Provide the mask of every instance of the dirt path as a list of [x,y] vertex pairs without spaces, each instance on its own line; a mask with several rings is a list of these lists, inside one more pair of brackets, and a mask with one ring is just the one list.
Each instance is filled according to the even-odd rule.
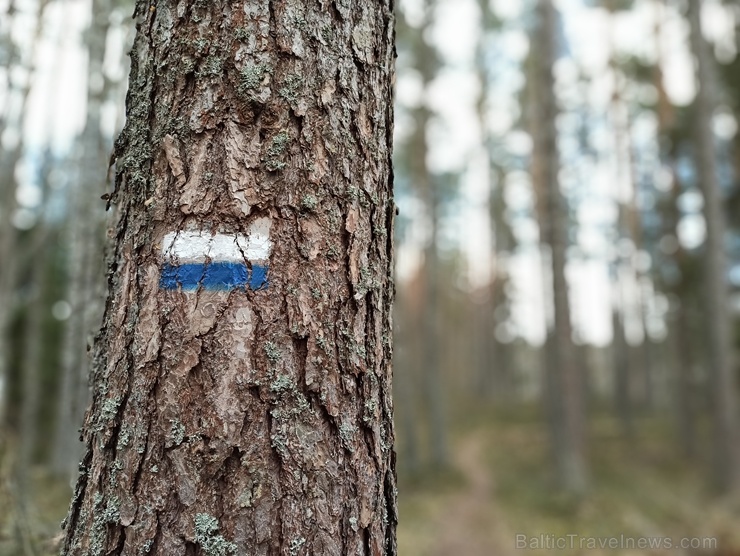
[[511,556],[515,554],[512,535],[507,531],[494,498],[494,484],[490,469],[485,463],[485,450],[486,436],[480,433],[474,433],[462,439],[455,453],[455,463],[467,480],[467,487],[452,497],[446,510],[440,517],[438,524],[438,537],[429,556]]

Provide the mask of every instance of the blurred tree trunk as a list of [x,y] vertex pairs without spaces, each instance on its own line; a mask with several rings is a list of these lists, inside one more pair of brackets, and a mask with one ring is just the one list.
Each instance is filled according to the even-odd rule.
[[63,554],[349,555],[358,554],[395,555],[396,496],[391,395],[391,331],[393,202],[391,165],[393,48],[393,20],[391,2],[341,2],[331,10],[287,0],[248,1],[242,10],[226,10],[216,2],[138,2],[126,125],[116,144],[116,190],[111,199],[118,211],[103,328],[96,341],[92,365],[93,399],[83,429],[86,451],[65,527]]
[[[398,435],[400,440],[399,455],[399,463],[400,471],[408,476],[413,476],[420,466],[419,441],[419,432],[423,422],[418,411],[419,398],[418,375],[421,350],[419,343],[419,308],[415,276],[405,284],[397,281],[397,296],[394,306],[394,383],[394,399],[397,405],[397,414]],[[407,24],[403,10],[399,9],[396,18],[396,42],[400,50],[406,48],[412,50],[417,31]],[[401,145],[397,145],[393,155],[398,157],[394,163],[394,168],[401,168],[408,159]],[[398,238],[402,242],[403,227],[399,226],[397,230]]]
[[616,251],[612,272],[613,279],[612,322],[612,348],[614,404],[623,435],[627,439],[634,438],[634,422],[632,392],[632,377],[629,353],[630,348],[626,338],[626,324],[628,308],[628,301],[624,293],[625,269],[630,267],[620,248],[622,240],[629,235],[626,221],[625,192],[623,188],[626,181],[632,181],[625,178],[630,162],[624,152],[626,131],[621,112],[626,109],[622,101],[621,92],[620,74],[617,67],[614,34],[614,13],[618,10],[614,0],[605,0],[605,6],[609,13],[609,29],[608,44],[610,53],[609,58],[609,67],[613,81],[613,88],[610,101],[609,112],[614,139],[614,154],[616,161],[614,194],[614,201],[617,205],[618,215],[616,226]]
[[[9,368],[11,351],[8,341],[9,326],[14,313],[18,307],[17,299],[18,259],[15,251],[18,247],[18,231],[14,224],[14,218],[18,205],[16,197],[17,192],[16,169],[23,154],[24,144],[23,130],[27,104],[34,76],[36,51],[42,31],[42,15],[49,0],[41,0],[35,5],[31,44],[31,48],[22,54],[12,39],[11,32],[17,9],[15,2],[9,2],[6,18],[7,34],[3,39],[8,71],[7,107],[0,122],[0,136],[8,129],[16,138],[14,144],[8,148],[0,148],[0,259],[3,263],[0,272],[0,424],[6,423],[8,401],[6,397],[11,390]],[[27,75],[20,79],[14,76],[14,69],[25,68]]]
[[[506,324],[511,317],[511,303],[507,289],[510,279],[508,267],[509,255],[515,246],[513,234],[505,219],[506,207],[504,196],[504,177],[502,172],[497,172],[496,184],[492,189],[489,200],[489,212],[495,244],[493,259],[494,266],[488,290],[488,302],[485,307],[487,313],[484,348],[486,352],[486,368],[482,369],[487,378],[482,392],[498,403],[508,403],[512,401],[516,372],[511,345],[501,341],[496,333],[497,328]],[[491,171],[495,170],[492,164]]]
[[680,217],[678,203],[681,187],[675,167],[675,145],[672,137],[676,120],[675,110],[668,96],[665,86],[663,73],[664,55],[662,45],[662,24],[665,6],[664,0],[654,0],[655,23],[654,28],[654,40],[657,57],[652,73],[653,83],[658,93],[658,100],[656,112],[658,123],[658,136],[661,153],[661,163],[670,170],[672,177],[672,188],[670,201],[662,207],[664,219],[667,223],[667,231],[672,234],[676,242],[675,260],[680,272],[679,282],[672,288],[679,299],[672,324],[669,329],[669,342],[672,346],[672,365],[676,371],[673,379],[676,395],[677,434],[684,456],[693,458],[697,455],[695,391],[693,372],[694,359],[693,346],[693,337],[688,316],[688,307],[693,298],[692,294],[693,286],[689,279],[687,253],[678,241],[678,229]]
[[551,0],[539,0],[538,5],[539,26],[537,31],[535,56],[536,72],[533,80],[535,100],[533,117],[534,129],[533,181],[537,192],[541,242],[549,250],[553,299],[553,326],[548,331],[545,361],[547,405],[549,409],[552,442],[559,488],[574,495],[581,495],[587,488],[584,430],[584,402],[582,393],[581,374],[577,365],[571,326],[568,287],[565,273],[568,238],[568,212],[566,202],[559,188],[559,156],[556,126],[557,108],[553,70],[557,48],[556,33],[556,12]]
[[409,294],[399,292],[393,308],[394,317],[393,321],[395,330],[394,338],[395,342],[393,367],[394,371],[394,399],[398,405],[396,410],[398,429],[398,435],[401,442],[399,464],[399,469],[409,477],[413,476],[419,468],[418,430],[417,423],[416,400],[414,383],[412,355],[413,351],[413,329],[412,322],[414,315],[409,306],[404,302]]
[[56,473],[74,478],[83,448],[77,432],[90,398],[88,380],[88,347],[91,343],[90,335],[100,326],[104,293],[103,266],[104,211],[100,198],[104,191],[108,146],[101,129],[102,107],[111,86],[104,74],[103,68],[112,4],[111,0],[93,0],[91,24],[87,34],[88,54],[88,85],[86,123],[80,139],[76,177],[69,185],[70,215],[68,219],[67,239],[69,247],[67,299],[72,309],[70,317],[66,322],[65,337],[54,451],[52,465]]
[[717,155],[712,128],[712,120],[716,107],[715,76],[712,70],[713,59],[709,44],[703,36],[701,28],[701,0],[688,0],[688,13],[692,50],[695,57],[698,89],[694,104],[694,110],[698,173],[704,197],[704,213],[707,233],[704,268],[706,298],[706,331],[709,351],[711,397],[713,407],[714,447],[713,478],[717,487],[723,490],[734,490],[740,487],[740,465],[737,414],[737,386],[732,358],[731,327],[731,317],[729,313],[729,291],[726,274],[728,270],[725,251],[725,218],[721,191],[716,169]]
[[438,244],[439,193],[437,189],[437,181],[430,171],[427,162],[429,148],[427,134],[432,115],[427,98],[429,87],[435,77],[438,64],[435,51],[427,42],[436,0],[428,0],[423,3],[424,20],[417,32],[412,46],[417,69],[421,75],[422,87],[422,97],[413,115],[415,123],[414,132],[410,140],[410,178],[422,197],[427,211],[429,235],[424,252],[423,281],[423,300],[419,314],[421,321],[418,328],[422,336],[420,362],[422,366],[421,374],[429,419],[430,444],[432,463],[436,466],[442,467],[448,464],[447,413],[444,392],[444,377],[442,373],[440,343],[442,339],[439,329],[440,307]]
[[[15,307],[16,267],[16,257],[12,256],[18,236],[12,221],[17,207],[15,169],[21,153],[21,141],[19,136],[15,146],[0,148],[0,260],[4,261],[0,269],[0,425],[7,425],[10,385],[10,355],[9,328]],[[8,70],[6,95],[7,101],[0,119],[0,137],[7,131],[20,135],[21,121],[21,111],[9,109],[20,104],[21,110],[27,96],[13,78],[13,72]],[[7,12],[3,15],[1,40],[6,67],[11,70],[20,62],[20,56],[12,37],[11,31],[15,15],[15,6],[11,1],[7,8]]]
[[612,327],[613,331],[612,346],[612,356],[614,372],[614,400],[616,412],[622,429],[623,436],[629,440],[634,438],[634,418],[631,391],[631,376],[627,341],[625,335],[624,311],[625,303],[619,264],[614,269],[615,277],[613,283],[613,288],[615,296],[615,302],[612,308]]
[[36,222],[29,235],[27,247],[22,258],[25,268],[24,281],[28,289],[24,320],[23,339],[24,348],[21,368],[22,374],[23,400],[20,418],[20,435],[18,467],[20,494],[26,500],[29,494],[29,472],[33,463],[38,443],[39,423],[39,413],[42,397],[42,354],[45,348],[44,327],[44,316],[48,309],[45,303],[44,288],[44,273],[47,268],[48,254],[48,232],[45,210],[48,200],[48,175],[51,162],[51,154],[47,151],[44,157],[42,176],[41,206]]
[[[626,77],[617,63],[615,13],[630,6],[626,4],[619,5],[613,0],[607,0],[606,6],[610,13],[610,26],[609,39],[610,53],[609,64],[614,83],[611,99],[610,108],[615,147],[616,171],[615,199],[619,212],[617,228],[618,251],[615,272],[616,304],[613,308],[615,391],[617,412],[626,438],[632,438],[634,434],[634,410],[636,403],[637,386],[641,387],[640,399],[647,408],[651,407],[653,395],[652,387],[653,379],[649,358],[649,342],[646,320],[646,301],[641,282],[641,273],[636,265],[637,257],[643,250],[643,233],[640,211],[638,205],[638,182],[635,172],[632,141],[630,108],[625,99]],[[636,314],[643,337],[638,345],[632,346],[627,342],[626,324],[629,314]],[[636,294],[631,298],[625,294],[625,283],[634,284]],[[630,253],[626,255],[620,252],[622,239],[629,240]]]
[[481,315],[478,330],[480,361],[477,367],[476,389],[478,393],[499,402],[512,399],[512,360],[509,353],[509,346],[499,341],[495,333],[496,327],[509,318],[508,296],[505,290],[508,279],[508,272],[504,266],[507,256],[514,247],[514,236],[506,220],[506,204],[504,196],[505,172],[493,161],[493,138],[487,116],[488,105],[495,69],[488,64],[487,57],[491,49],[489,39],[501,23],[493,11],[489,0],[478,0],[481,17],[482,32],[478,43],[476,57],[476,68],[481,89],[476,108],[481,132],[481,139],[486,159],[489,187],[489,201],[488,210],[494,242],[492,257],[493,266],[491,279],[482,309],[486,314]]

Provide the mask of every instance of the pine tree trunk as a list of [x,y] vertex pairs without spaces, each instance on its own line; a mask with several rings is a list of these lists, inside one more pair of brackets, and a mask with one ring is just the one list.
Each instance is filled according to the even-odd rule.
[[[679,245],[674,257],[681,272],[681,280],[675,291],[680,301],[676,310],[672,325],[669,330],[669,350],[673,355],[670,360],[674,371],[672,379],[675,386],[677,438],[684,456],[690,458],[695,458],[697,454],[696,413],[696,398],[693,368],[694,364],[693,342],[688,314],[688,306],[692,301],[691,289],[687,273],[687,252]],[[663,77],[664,54],[662,44],[662,25],[665,7],[664,0],[654,0],[653,6],[655,14],[654,37],[657,60],[653,70],[653,82],[658,93],[657,113],[659,141],[662,147],[661,158],[662,163],[669,168],[673,177],[670,201],[663,206],[663,217],[667,223],[667,231],[678,239],[678,227],[680,216],[678,206],[678,199],[682,190],[675,167],[675,145],[671,144],[670,137],[675,121],[675,110],[668,96]]]
[[740,454],[738,448],[737,387],[732,359],[731,326],[731,317],[728,311],[729,303],[729,288],[726,277],[727,265],[725,250],[725,217],[721,191],[716,169],[717,155],[712,128],[712,119],[716,105],[714,88],[715,78],[711,69],[712,55],[709,45],[701,31],[701,1],[689,0],[689,19],[692,49],[696,60],[697,78],[699,85],[694,104],[695,126],[698,174],[704,197],[704,213],[707,233],[704,268],[706,299],[706,328],[710,371],[709,375],[713,410],[714,442],[714,460],[712,477],[718,489],[729,490],[740,488]]
[[391,276],[393,207],[391,174],[393,25],[391,1],[326,1],[308,5],[296,0],[248,0],[242,7],[220,1],[138,1],[126,125],[116,145],[117,187],[112,199],[118,211],[103,328],[96,341],[92,366],[93,400],[83,425],[86,451],[67,521],[63,554],[122,555],[395,555],[396,498],[391,395]]
[[[427,136],[432,113],[424,97],[414,113],[415,130],[411,141],[411,178],[426,207],[430,236],[425,247],[422,286],[423,303],[418,313],[420,320],[418,324],[421,335],[421,352],[418,361],[421,366],[420,373],[428,416],[430,449],[432,464],[437,467],[444,467],[448,464],[447,413],[444,393],[445,389],[440,346],[441,337],[439,321],[441,310],[438,246],[439,196],[437,190],[437,183],[427,164],[429,148]],[[435,76],[437,63],[434,50],[426,41],[435,7],[435,0],[428,0],[423,3],[425,20],[416,33],[413,53],[420,76],[425,96]]]
[[[68,220],[67,241],[69,245],[67,299],[73,311],[66,323],[63,360],[54,450],[52,461],[54,471],[61,475],[69,474],[70,480],[75,478],[79,459],[83,450],[78,431],[90,400],[88,347],[91,334],[100,327],[104,281],[103,275],[103,245],[105,212],[98,199],[104,190],[106,165],[110,150],[101,131],[102,108],[111,84],[107,78],[103,78],[105,85],[100,87],[91,82],[88,87],[86,124],[79,141],[83,146],[77,160],[77,179],[70,183],[68,195],[71,216]],[[88,75],[104,75],[103,69],[111,8],[111,0],[93,0],[91,24],[87,32],[88,58]]]
[[[4,261],[0,269],[0,426],[7,425],[9,400],[8,395],[10,388],[10,354],[9,329],[14,309],[17,265],[13,253],[17,239],[17,234],[12,220],[17,207],[15,169],[21,153],[21,140],[15,146],[0,148],[0,260]],[[7,7],[0,25],[0,47],[5,54],[7,68],[11,69],[20,63],[20,55],[11,33],[16,11],[15,6],[11,3]],[[19,110],[12,112],[4,108],[0,113],[0,134],[4,134],[6,130],[16,130],[22,126]],[[6,72],[6,86],[8,98],[18,95],[22,98],[21,107],[25,105],[26,92],[12,79],[12,72]]]
[[[34,227],[31,231],[27,247],[28,252],[24,262],[28,265],[25,279],[30,291],[28,301],[25,307],[25,313],[23,334],[24,348],[21,368],[23,397],[20,418],[19,466],[18,471],[20,494],[25,500],[29,495],[29,473],[35,457],[39,435],[39,412],[42,401],[42,354],[45,347],[44,328],[44,314],[48,309],[44,302],[44,273],[48,256],[48,246],[49,234],[43,209]],[[49,155],[47,155],[42,184],[42,203],[48,203],[48,189],[47,184]]]
[[418,471],[420,464],[418,444],[418,437],[417,398],[415,394],[415,378],[413,374],[413,364],[411,355],[413,351],[413,328],[410,324],[412,320],[413,312],[404,302],[407,296],[399,292],[394,304],[394,332],[395,345],[393,362],[394,374],[394,399],[398,401],[399,406],[395,413],[399,440],[399,473],[411,477]]
[[628,357],[628,346],[625,335],[623,312],[620,308],[624,308],[624,298],[618,267],[613,286],[615,293],[615,298],[618,300],[612,308],[612,326],[613,330],[612,345],[612,356],[614,372],[613,381],[615,410],[625,439],[630,440],[634,438],[634,420],[631,387],[632,382]]
[[568,213],[565,201],[559,187],[559,156],[556,127],[557,105],[555,95],[553,71],[556,46],[556,12],[551,0],[539,0],[538,11],[540,23],[537,53],[537,72],[535,82],[537,101],[537,130],[534,137],[536,161],[533,165],[537,190],[541,240],[550,254],[553,301],[553,326],[548,335],[545,366],[547,377],[546,384],[553,449],[559,486],[565,491],[578,496],[586,490],[587,474],[584,453],[584,410],[581,375],[577,366],[575,348],[572,341],[568,286],[565,273],[566,263]]
[[[25,124],[26,110],[33,80],[36,48],[39,43],[43,24],[42,17],[48,0],[41,0],[34,7],[31,46],[24,55],[13,40],[11,31],[17,12],[17,7],[14,2],[10,3],[4,16],[6,26],[2,38],[2,48],[5,52],[8,71],[6,98],[6,105],[15,107],[4,114],[0,109],[0,135],[8,128],[17,134],[17,141],[13,146],[6,148],[0,147],[0,261],[4,261],[0,269],[0,424],[5,424],[7,405],[6,393],[12,389],[9,383],[10,376],[9,367],[11,350],[8,341],[8,330],[13,313],[16,308],[16,285],[18,268],[17,257],[14,251],[17,247],[18,233],[13,222],[17,207],[15,170],[23,154],[24,144],[23,130]],[[22,67],[30,74],[24,79],[18,79],[12,70],[17,67]]]

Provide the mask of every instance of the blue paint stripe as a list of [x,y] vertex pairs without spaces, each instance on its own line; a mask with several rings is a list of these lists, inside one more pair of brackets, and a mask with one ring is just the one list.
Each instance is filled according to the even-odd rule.
[[205,290],[217,290],[250,289],[255,290],[267,287],[267,276],[268,266],[252,265],[251,270],[244,263],[220,262],[212,262],[210,263],[194,263],[178,265],[165,264],[162,270],[160,281],[160,287],[164,289],[176,290],[181,288],[185,291],[193,291],[201,288]]

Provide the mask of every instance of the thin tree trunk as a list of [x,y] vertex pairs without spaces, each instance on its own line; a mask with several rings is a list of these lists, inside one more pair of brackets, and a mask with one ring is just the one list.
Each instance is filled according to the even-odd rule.
[[[23,154],[23,130],[27,104],[35,71],[36,50],[42,31],[42,16],[48,0],[39,0],[36,6],[33,35],[30,48],[24,57],[9,35],[6,40],[9,72],[7,97],[10,105],[16,108],[15,113],[11,112],[0,122],[0,134],[9,128],[19,135],[16,144],[8,149],[0,149],[0,259],[3,263],[0,272],[0,424],[5,424],[7,400],[5,396],[10,389],[9,381],[10,346],[8,342],[9,327],[13,314],[17,307],[16,298],[16,286],[18,268],[17,257],[13,251],[17,248],[18,234],[13,222],[17,207],[15,170]],[[12,77],[13,69],[16,64],[24,64],[29,75],[16,84]],[[8,29],[9,34],[16,11],[15,3],[11,1],[8,10],[7,17],[11,23]],[[9,101],[17,95],[17,105]]]
[[[0,268],[0,425],[7,425],[9,400],[7,396],[10,389],[10,354],[9,329],[15,305],[16,267],[16,257],[12,256],[17,238],[16,230],[13,224],[13,217],[17,207],[16,194],[15,168],[20,157],[21,145],[19,138],[17,146],[0,149],[0,260],[5,261]],[[11,69],[20,62],[18,50],[13,40],[11,32],[15,14],[15,5],[11,2],[4,17],[3,47],[7,57],[7,67]],[[18,113],[14,114],[7,110],[0,121],[0,133],[13,128],[18,131],[22,125]],[[7,79],[7,96],[10,101],[16,95],[20,95],[23,100],[21,105],[25,104],[26,96],[13,81],[10,70]]]
[[587,469],[584,451],[584,410],[581,377],[576,361],[572,335],[567,283],[565,274],[566,262],[568,212],[558,181],[559,165],[558,144],[555,123],[558,110],[555,97],[553,71],[556,47],[555,33],[556,13],[551,0],[540,0],[538,7],[540,22],[535,85],[537,93],[537,130],[535,134],[535,182],[537,186],[541,241],[549,249],[551,266],[554,318],[553,327],[549,334],[545,367],[548,378],[546,382],[552,422],[552,441],[559,486],[565,491],[579,496],[585,491],[587,483]]
[[634,438],[634,418],[631,391],[631,375],[628,354],[628,347],[625,336],[623,309],[625,305],[622,287],[622,279],[619,273],[619,267],[617,266],[613,285],[616,301],[612,309],[612,325],[613,329],[612,348],[612,356],[614,372],[614,399],[615,407],[624,438],[630,440]]
[[[697,455],[695,382],[693,375],[694,356],[693,349],[693,337],[691,333],[687,307],[691,300],[691,286],[686,272],[687,264],[687,252],[679,245],[674,256],[681,273],[681,280],[676,290],[679,302],[670,331],[675,347],[673,360],[676,371],[673,380],[676,395],[677,437],[684,456],[693,458]],[[653,71],[653,82],[658,93],[657,115],[658,123],[658,139],[661,146],[661,162],[669,168],[673,177],[671,199],[665,206],[665,217],[668,224],[667,228],[677,239],[679,221],[678,204],[681,188],[674,166],[674,146],[669,143],[675,120],[675,111],[670,101],[665,87],[663,73],[664,55],[661,41],[664,4],[664,0],[654,0],[655,19],[654,38],[657,58]]]
[[[426,206],[430,233],[424,253],[423,280],[423,302],[421,307],[419,328],[422,334],[421,373],[429,421],[430,447],[433,466],[442,467],[448,464],[447,411],[445,398],[444,376],[442,372],[440,345],[440,300],[438,246],[439,197],[435,178],[427,167],[428,146],[427,133],[432,114],[425,95],[414,114],[415,131],[411,140],[411,177]],[[414,54],[417,68],[421,75],[423,91],[427,91],[435,76],[436,62],[434,50],[427,43],[425,38],[428,34],[435,5],[435,0],[424,1],[425,20],[418,30],[414,46]]]
[[398,433],[402,447],[399,451],[400,456],[399,469],[410,477],[419,469],[418,433],[414,379],[412,374],[413,366],[409,352],[413,353],[412,326],[410,326],[412,313],[407,305],[403,302],[407,295],[399,295],[394,305],[394,326],[397,331],[394,335],[396,346],[394,353],[394,397],[399,405],[397,412]]
[[495,316],[509,301],[504,287],[507,282],[507,271],[503,266],[504,255],[509,253],[514,246],[514,236],[505,219],[506,205],[503,192],[505,175],[492,159],[493,137],[487,119],[487,109],[490,96],[494,70],[489,65],[486,60],[489,48],[488,40],[498,21],[488,0],[478,0],[481,17],[482,30],[477,49],[476,63],[478,76],[481,84],[481,91],[476,107],[481,133],[481,140],[486,158],[489,186],[489,197],[488,210],[495,247],[492,255],[493,269],[483,310],[487,312],[478,332],[481,344],[478,351],[482,356],[478,371],[479,394],[503,402],[512,398],[512,375],[509,347],[498,340],[494,332],[499,320]]
[[[614,13],[618,10],[613,0],[608,0],[606,4],[610,14],[610,57],[609,64],[614,83],[610,106],[615,151],[616,167],[615,201],[618,205],[619,213],[617,230],[619,239],[628,238],[634,251],[628,257],[617,255],[615,278],[618,304],[613,309],[616,390],[618,412],[626,436],[631,437],[633,430],[636,378],[641,378],[642,400],[647,408],[652,404],[652,378],[648,358],[648,343],[645,301],[640,282],[640,273],[635,266],[636,255],[642,250],[642,228],[637,201],[637,183],[632,152],[631,127],[629,109],[623,97],[624,77],[617,64],[614,19]],[[643,335],[642,342],[637,346],[629,346],[626,337],[626,320],[629,313],[637,313]],[[625,277],[636,286],[637,294],[632,301],[624,295]]]
[[681,301],[680,314],[677,316],[674,335],[677,346],[676,352],[680,361],[677,361],[678,374],[677,379],[679,426],[679,438],[683,453],[687,457],[694,459],[697,453],[696,415],[696,399],[695,392],[696,386],[693,374],[693,351],[691,347],[693,340],[689,327],[686,305],[690,302],[685,296]]
[[36,223],[30,235],[28,247],[30,254],[26,259],[28,270],[26,282],[30,290],[25,311],[24,346],[22,364],[21,368],[22,372],[23,402],[20,419],[20,436],[18,477],[21,497],[26,501],[29,495],[29,472],[33,463],[37,446],[39,427],[39,412],[42,395],[42,354],[45,347],[43,328],[44,315],[47,309],[44,297],[44,273],[46,269],[48,237],[44,206],[48,201],[48,172],[51,154],[47,153],[44,168],[42,184],[42,207]]
[[180,2],[136,3],[137,35],[134,43],[126,125],[116,145],[117,189],[111,200],[119,210],[103,328],[93,349],[93,403],[84,420],[85,456],[66,524],[63,554],[326,555],[366,554],[395,556],[396,499],[391,395],[392,179],[391,171],[393,23],[391,3],[347,1],[308,8],[293,0],[251,0],[238,10],[219,2]]
[[70,317],[66,323],[62,373],[53,461],[53,469],[60,475],[76,476],[78,462],[83,450],[78,431],[90,398],[88,379],[89,363],[87,354],[91,335],[100,325],[104,295],[103,264],[104,210],[99,198],[104,191],[107,145],[101,131],[101,108],[111,85],[102,73],[111,6],[110,0],[95,0],[92,5],[91,25],[88,31],[88,75],[100,75],[106,85],[100,87],[91,82],[88,90],[87,121],[80,139],[82,147],[78,162],[77,179],[68,185],[71,211],[67,233],[69,249],[67,299],[72,309]]
[[713,479],[717,487],[723,490],[734,490],[740,487],[740,459],[738,451],[737,390],[734,365],[732,361],[731,320],[729,312],[729,290],[726,277],[727,265],[725,250],[725,219],[721,192],[716,170],[717,155],[712,128],[712,119],[716,105],[714,86],[715,78],[711,68],[713,58],[708,44],[701,31],[701,1],[689,0],[689,19],[692,50],[696,60],[696,73],[699,86],[694,104],[695,125],[698,173],[704,197],[704,213],[707,233],[704,268],[706,299],[706,329],[709,351],[711,397],[713,406],[714,446]]

